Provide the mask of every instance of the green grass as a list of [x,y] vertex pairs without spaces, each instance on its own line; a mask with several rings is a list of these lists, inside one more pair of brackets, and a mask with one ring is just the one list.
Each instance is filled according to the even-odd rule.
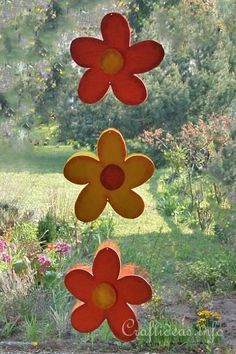
[[65,163],[70,156],[74,152],[71,146],[35,146],[35,147],[27,145],[21,144],[14,146],[7,144],[0,140],[2,152],[0,156],[0,172],[7,172],[18,173],[27,172],[31,174],[40,174],[57,173],[61,173],[63,169]]

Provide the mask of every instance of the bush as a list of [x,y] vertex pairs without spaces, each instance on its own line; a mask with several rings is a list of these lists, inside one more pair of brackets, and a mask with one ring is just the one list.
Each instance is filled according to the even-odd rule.
[[38,237],[43,247],[46,247],[46,245],[52,242],[56,239],[57,233],[57,223],[55,218],[51,212],[49,210],[46,215],[38,222]]
[[210,290],[214,292],[221,292],[226,290],[227,288],[233,290],[236,284],[236,273],[235,275],[236,265],[235,260],[233,260],[226,258],[228,259],[218,259],[216,264],[211,264],[206,261],[197,261],[185,264],[180,269],[177,274],[179,281],[187,288],[198,290]]

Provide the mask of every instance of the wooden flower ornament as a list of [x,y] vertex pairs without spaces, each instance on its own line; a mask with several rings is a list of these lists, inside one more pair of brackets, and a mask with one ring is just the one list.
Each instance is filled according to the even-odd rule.
[[71,46],[71,55],[74,61],[79,65],[89,69],[84,74],[79,84],[78,91],[78,95],[83,102],[91,104],[97,102],[105,96],[111,85],[114,95],[122,102],[128,105],[136,105],[142,103],[147,98],[147,92],[143,81],[134,74],[147,72],[160,64],[164,56],[164,51],[162,46],[158,42],[151,40],[147,40],[139,42],[130,46],[130,28],[128,22],[125,17],[118,13],[109,13],[103,19],[101,23],[101,32],[104,40],[88,37],[79,37],[72,41]]
[[92,267],[80,265],[76,266],[69,270],[65,277],[65,286],[75,297],[84,303],[77,302],[72,310],[71,321],[73,327],[80,332],[91,332],[100,326],[106,318],[114,335],[119,339],[127,342],[135,339],[138,332],[138,323],[135,313],[130,305],[138,305],[146,302],[152,298],[152,289],[145,279],[137,275],[132,271],[129,272],[129,266],[125,266],[121,267],[120,257],[117,251],[114,247],[104,245],[96,254]]
[[87,222],[97,219],[104,209],[108,201],[113,209],[120,215],[126,218],[135,218],[142,214],[144,207],[143,199],[136,193],[132,189],[144,183],[153,175],[155,167],[151,159],[142,154],[134,154],[127,156],[127,151],[125,142],[120,132],[114,129],[108,129],[103,132],[99,138],[97,146],[97,155],[89,152],[78,152],[69,159],[64,168],[64,176],[70,181],[76,184],[88,184],[80,193],[75,205],[75,212],[76,216],[80,221]]

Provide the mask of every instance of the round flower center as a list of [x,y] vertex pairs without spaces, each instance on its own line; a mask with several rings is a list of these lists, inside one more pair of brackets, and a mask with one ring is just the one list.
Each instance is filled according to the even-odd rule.
[[124,64],[124,60],[123,57],[120,52],[115,49],[107,49],[102,55],[101,57],[100,66],[104,73],[109,74],[115,74],[119,72],[122,68]]
[[102,309],[107,309],[111,307],[115,304],[117,297],[115,289],[109,284],[104,282],[104,283],[99,284],[94,290],[92,296],[93,301],[97,307],[101,308]]
[[115,190],[119,188],[120,188],[124,181],[125,177],[125,175],[123,171],[120,167],[116,165],[110,164],[104,168],[101,174],[100,179],[101,182],[104,187],[109,190]]

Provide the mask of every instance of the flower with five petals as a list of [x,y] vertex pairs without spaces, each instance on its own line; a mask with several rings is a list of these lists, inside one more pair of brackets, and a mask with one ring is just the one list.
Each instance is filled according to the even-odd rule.
[[136,105],[144,102],[147,96],[147,91],[143,82],[136,74],[147,72],[160,64],[164,57],[164,51],[162,46],[158,42],[151,40],[146,40],[130,45],[130,28],[128,22],[125,17],[118,13],[109,13],[103,19],[101,23],[101,32],[104,40],[90,37],[80,37],[73,40],[70,49],[73,60],[79,65],[88,69],[84,74],[79,84],[78,91],[79,98],[85,103],[91,104],[97,102],[103,98],[111,85],[114,95],[123,103],[129,105]]
[[69,159],[64,168],[64,176],[71,182],[77,184],[88,184],[80,193],[75,205],[75,212],[76,216],[80,221],[87,222],[97,219],[104,209],[108,201],[113,209],[120,215],[126,218],[135,218],[142,214],[144,207],[143,199],[136,193],[132,189],[144,183],[151,177],[154,172],[155,167],[151,159],[142,154],[132,154],[128,156],[125,142],[121,133],[115,129],[109,128],[102,133],[98,141],[97,148],[97,155],[89,152],[80,152],[74,155]]
[[138,333],[138,322],[134,311],[131,305],[138,305],[146,302],[152,298],[152,291],[151,287],[143,277],[134,274],[134,267],[125,266],[121,267],[119,254],[114,246],[103,244],[96,254],[92,267],[81,265],[75,266],[68,271],[65,277],[65,285],[70,292],[78,299],[83,302],[77,302],[72,310],[71,319],[72,326],[80,332],[91,332],[100,326],[106,318],[114,335],[119,339],[127,342],[135,339]]

